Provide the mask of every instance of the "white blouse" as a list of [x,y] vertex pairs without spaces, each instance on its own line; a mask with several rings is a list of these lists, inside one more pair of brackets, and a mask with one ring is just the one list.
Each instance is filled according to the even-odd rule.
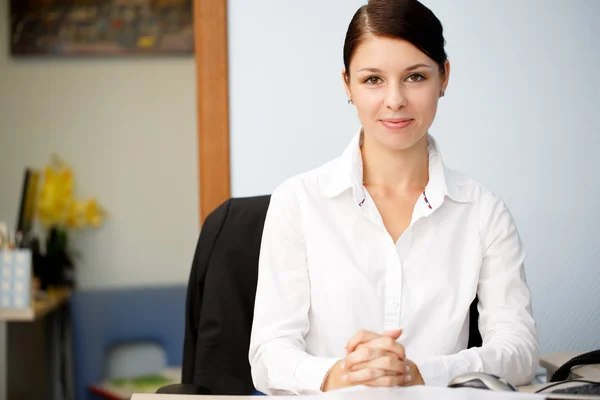
[[[325,376],[334,363],[345,356],[344,345],[355,332],[362,329],[378,332],[401,327],[405,332],[398,340],[405,346],[407,357],[417,364],[426,385],[445,385],[455,376],[468,372],[487,372],[503,377],[515,385],[527,384],[533,379],[539,360],[537,329],[532,314],[530,295],[525,276],[523,246],[511,214],[504,202],[478,182],[445,167],[434,137],[428,137],[430,179],[423,194],[415,204],[410,226],[394,244],[375,205],[362,183],[362,162],[359,130],[342,156],[321,167],[288,180],[274,191],[265,222],[260,255],[258,282],[249,357],[255,387],[266,394],[310,394],[319,392]],[[479,326],[483,339],[483,347],[467,349],[469,305],[478,294]]]

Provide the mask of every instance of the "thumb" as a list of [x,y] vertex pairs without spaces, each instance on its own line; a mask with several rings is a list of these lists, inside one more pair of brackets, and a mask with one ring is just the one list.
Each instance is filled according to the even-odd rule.
[[394,330],[390,330],[382,332],[381,336],[388,336],[394,338],[392,339],[397,339],[402,335],[403,331],[402,329],[396,329]]

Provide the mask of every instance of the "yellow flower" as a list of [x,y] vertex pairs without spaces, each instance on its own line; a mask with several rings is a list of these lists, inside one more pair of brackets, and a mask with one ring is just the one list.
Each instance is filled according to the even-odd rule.
[[94,227],[99,227],[103,220],[104,216],[104,212],[100,207],[95,199],[92,199],[87,202],[86,212],[85,213],[85,217],[87,225]]
[[44,170],[44,181],[39,197],[37,210],[40,221],[44,226],[51,226],[55,225],[73,228],[98,227],[102,224],[105,214],[95,199],[83,200],[76,199],[74,195],[75,182],[72,170],[64,161],[57,156],[53,156],[52,161]]

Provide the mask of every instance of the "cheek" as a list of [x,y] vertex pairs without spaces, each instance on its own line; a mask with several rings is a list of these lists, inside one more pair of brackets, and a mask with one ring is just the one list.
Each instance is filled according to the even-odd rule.
[[380,114],[379,110],[380,108],[376,102],[369,101],[365,101],[363,98],[362,101],[358,103],[355,103],[357,113],[362,122],[366,122],[375,119]]
[[379,91],[375,90],[363,90],[356,96],[355,103],[356,108],[359,115],[367,116],[368,115],[378,114],[383,102],[382,96],[380,95]]
[[415,111],[425,120],[432,120],[436,113],[439,97],[436,92],[429,90],[424,90],[414,94],[411,100],[411,105],[414,111]]

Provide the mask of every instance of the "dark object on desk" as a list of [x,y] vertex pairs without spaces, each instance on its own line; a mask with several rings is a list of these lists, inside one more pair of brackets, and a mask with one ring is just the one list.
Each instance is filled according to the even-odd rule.
[[467,374],[460,375],[454,378],[449,382],[448,387],[459,388],[474,388],[490,390],[499,392],[506,391],[517,391],[517,389],[511,384],[505,380],[491,374],[481,373],[465,373]]
[[563,389],[558,389],[550,392],[546,398],[552,400],[588,400],[600,400],[600,383],[590,383],[588,384],[580,385]]
[[42,290],[49,286],[66,286],[72,288],[74,287],[74,263],[68,251],[68,234],[66,230],[53,227],[49,231],[48,237],[46,243],[46,253],[42,260],[42,267],[40,273],[40,282]]
[[[226,201],[208,216],[202,228],[192,266],[188,286],[186,306],[186,320],[182,374],[182,383],[205,387],[214,395],[247,395],[256,393],[252,380],[248,356],[256,290],[260,247],[265,219],[271,196],[259,196],[246,198],[233,198]],[[477,298],[470,307],[469,347],[480,346],[482,342],[478,327]]]
[[[560,400],[584,400],[588,399],[593,400],[600,400],[600,382],[591,381],[586,379],[572,379],[559,382],[556,382],[546,386],[536,391],[535,393],[542,393],[547,394],[547,399]],[[584,385],[577,385],[562,389],[556,389],[549,391],[547,390],[563,385],[568,385],[574,383],[587,383]]]
[[550,382],[554,382],[561,381],[568,379],[572,368],[579,366],[585,365],[596,364],[600,364],[600,350],[595,350],[575,357],[568,361],[556,370],[550,379]]
[[37,203],[38,185],[40,178],[40,173],[34,169],[27,168],[24,173],[23,183],[17,223],[17,247],[28,247],[28,243],[31,238]]
[[201,395],[213,395],[208,388],[201,386],[197,386],[190,384],[173,384],[171,385],[163,386],[156,391],[157,394],[178,394]]

